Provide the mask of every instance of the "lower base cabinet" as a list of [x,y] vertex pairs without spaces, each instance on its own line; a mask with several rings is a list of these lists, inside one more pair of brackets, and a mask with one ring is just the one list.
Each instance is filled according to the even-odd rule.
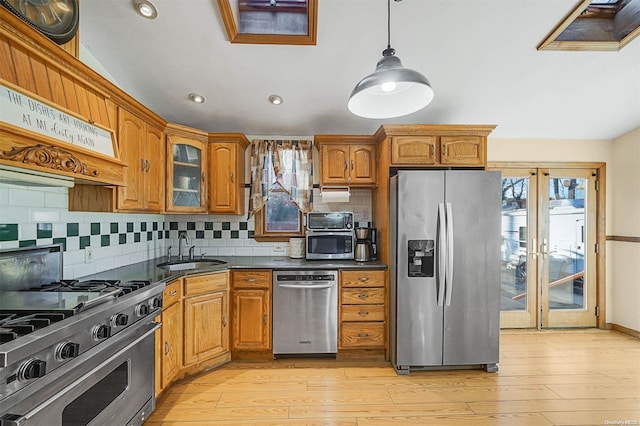
[[189,374],[194,374],[230,361],[229,340],[229,273],[224,271],[210,274],[191,275],[168,283],[163,293],[163,309],[159,319],[163,325],[156,333],[156,397],[173,382]]
[[248,353],[252,355],[261,354],[265,356],[271,356],[271,277],[271,270],[245,270],[241,271],[233,271],[231,283],[232,293],[232,326],[231,349],[234,356],[243,357],[243,353]]
[[206,360],[229,351],[228,319],[228,291],[219,291],[214,293],[185,299],[184,304],[184,327],[185,333],[184,364],[187,365]]

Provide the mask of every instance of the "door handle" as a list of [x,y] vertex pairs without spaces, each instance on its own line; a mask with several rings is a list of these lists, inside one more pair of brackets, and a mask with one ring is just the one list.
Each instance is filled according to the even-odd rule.
[[454,229],[452,207],[451,203],[447,203],[446,207],[447,215],[446,224],[447,222],[447,270],[445,278],[445,282],[447,287],[446,298],[446,306],[451,306],[451,301],[453,289],[453,273],[454,251],[454,242],[453,237]]
[[437,306],[444,306],[445,279],[446,271],[446,259],[445,255],[446,251],[445,226],[445,212],[444,203],[439,203],[438,208],[438,214],[440,222],[440,226],[438,232],[438,245],[437,249],[438,261],[438,269],[437,274],[438,278],[437,299]]
[[230,179],[231,183],[234,183],[234,173],[231,173],[230,175]]
[[227,325],[227,316],[225,315],[223,315],[222,320],[223,326],[226,327]]
[[170,351],[170,347],[169,343],[165,341],[165,355],[168,355]]
[[267,314],[264,314],[263,317],[263,324],[266,325],[267,325],[267,322],[268,318]]
[[302,289],[326,289],[334,287],[332,286],[334,285],[328,284],[312,284],[308,285],[292,284],[279,284],[277,285],[281,288]]
[[531,242],[531,248],[532,246],[534,251],[528,253],[530,254],[534,257],[536,257],[541,253],[535,250],[537,250],[537,242],[536,238],[533,238]]

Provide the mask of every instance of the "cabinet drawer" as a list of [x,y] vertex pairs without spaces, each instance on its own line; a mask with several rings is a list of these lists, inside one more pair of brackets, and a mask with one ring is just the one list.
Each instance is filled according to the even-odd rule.
[[342,287],[384,287],[385,283],[385,270],[372,270],[350,271],[343,270],[340,275]]
[[341,304],[384,304],[384,288],[344,288],[342,291],[342,297]]
[[203,275],[191,276],[185,278],[185,296],[190,296],[209,293],[220,290],[226,290],[228,286],[228,272],[219,272],[221,273]]
[[341,347],[345,348],[378,347],[384,347],[384,322],[374,322],[370,323],[364,322],[362,323],[343,323],[341,326]]
[[361,322],[384,321],[384,305],[342,305],[341,310],[341,321]]
[[168,307],[172,305],[176,302],[179,301],[182,296],[182,285],[183,281],[181,277],[180,279],[168,283],[163,293],[163,307]]
[[270,289],[271,285],[271,271],[233,271],[233,277],[232,288],[257,288]]

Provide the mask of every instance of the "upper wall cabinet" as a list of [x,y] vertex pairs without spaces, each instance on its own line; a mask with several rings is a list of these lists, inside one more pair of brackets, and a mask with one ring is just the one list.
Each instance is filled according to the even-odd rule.
[[129,112],[121,108],[119,110],[118,131],[120,143],[122,147],[121,157],[127,166],[124,173],[125,186],[118,188],[117,199],[118,210],[148,211],[161,213],[164,209],[164,200],[165,153],[163,133]]
[[206,211],[206,205],[207,184],[206,180],[207,162],[207,144],[208,138],[207,133],[194,129],[169,123],[166,128],[167,144],[167,167],[166,212],[183,212],[190,213]]
[[320,154],[321,170],[320,185],[373,186],[377,185],[377,146],[373,136],[334,135],[315,135],[314,142]]
[[486,152],[487,136],[496,126],[454,125],[405,125],[389,126],[385,125],[381,129],[383,136],[389,138],[390,166],[395,167],[399,166],[414,167],[426,166],[467,167],[486,167]]
[[244,193],[245,155],[245,150],[249,143],[248,139],[242,133],[209,133],[208,159],[209,168],[208,179],[208,211],[212,213],[243,214],[245,201]]

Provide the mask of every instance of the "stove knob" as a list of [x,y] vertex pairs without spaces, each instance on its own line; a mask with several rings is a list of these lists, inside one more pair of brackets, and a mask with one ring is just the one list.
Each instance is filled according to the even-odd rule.
[[111,327],[106,325],[100,324],[94,327],[92,331],[92,336],[95,341],[103,340],[111,336]]
[[31,359],[22,364],[19,369],[18,374],[18,378],[22,380],[29,380],[42,377],[46,374],[46,362],[41,360],[35,359]]
[[112,320],[112,324],[116,326],[124,326],[128,324],[128,315],[120,313],[113,315],[111,319]]
[[135,311],[137,316],[140,317],[148,315],[150,311],[149,305],[148,305],[144,303],[137,306],[136,307]]
[[59,345],[56,349],[55,355],[57,360],[61,361],[74,358],[79,355],[79,344],[71,342],[64,342]]
[[162,308],[162,298],[160,297],[156,297],[152,299],[152,305],[154,309]]

